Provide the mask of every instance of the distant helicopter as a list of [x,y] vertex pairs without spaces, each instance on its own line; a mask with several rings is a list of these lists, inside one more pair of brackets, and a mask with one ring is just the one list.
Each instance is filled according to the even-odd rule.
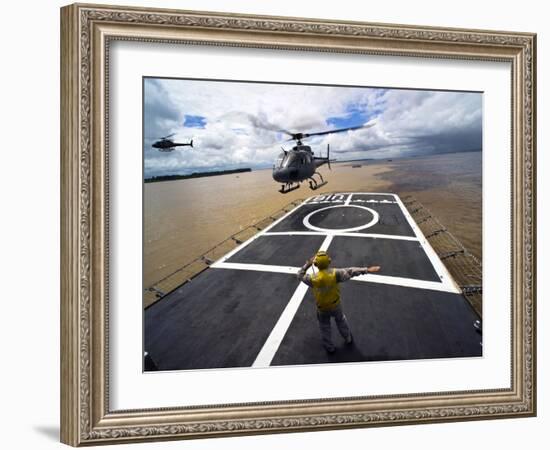
[[190,143],[177,143],[170,139],[176,133],[172,133],[172,134],[162,137],[151,146],[157,149],[161,152],[169,152],[174,151],[176,147],[180,147],[187,146],[193,147],[193,140],[190,141]]
[[[372,127],[374,123],[364,125],[312,133],[294,133],[284,130],[278,130],[290,136],[289,142],[293,140],[297,143],[291,150],[282,150],[273,166],[273,179],[277,182],[282,183],[281,188],[278,192],[285,193],[290,192],[299,188],[302,181],[308,180],[310,189],[315,190],[327,184],[320,173],[316,169],[326,163],[330,170],[330,147],[327,143],[327,157],[315,157],[311,147],[302,143],[302,139],[308,138],[314,136],[324,135],[352,130],[362,129]],[[314,178],[314,175],[318,175],[319,181]]]

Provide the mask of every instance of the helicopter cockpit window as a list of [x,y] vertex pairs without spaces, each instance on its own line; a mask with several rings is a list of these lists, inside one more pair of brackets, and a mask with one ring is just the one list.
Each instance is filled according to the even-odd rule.
[[277,159],[274,164],[274,168],[280,169],[290,167],[299,167],[301,162],[301,157],[293,152],[288,152],[286,153],[280,153]]
[[274,164],[275,168],[280,168],[282,167],[285,156],[285,153],[283,152],[281,153],[280,153],[277,159]]
[[296,154],[292,152],[289,152],[285,157],[284,161],[282,163],[282,167],[290,167],[299,166],[300,162],[300,157]]

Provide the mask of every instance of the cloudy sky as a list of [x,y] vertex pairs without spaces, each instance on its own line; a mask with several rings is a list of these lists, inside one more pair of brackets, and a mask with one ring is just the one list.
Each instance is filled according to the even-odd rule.
[[[482,134],[482,94],[476,93],[297,85],[144,78],[144,163],[145,177],[245,167],[260,168],[271,167],[282,146],[288,149],[293,145],[280,130],[295,132],[315,132],[375,123],[371,128],[309,138],[303,142],[311,146],[316,155],[325,156],[327,143],[330,143],[331,157],[341,160],[368,158],[385,158],[462,151],[481,150]],[[156,139],[174,133],[172,140],[185,143],[193,139],[194,148],[180,147],[172,152],[164,153],[151,147]]]

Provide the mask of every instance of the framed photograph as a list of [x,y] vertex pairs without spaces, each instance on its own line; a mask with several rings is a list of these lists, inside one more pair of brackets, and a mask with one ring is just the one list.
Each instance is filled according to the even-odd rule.
[[61,441],[74,446],[85,445],[529,416],[536,415],[535,280],[536,35],[529,33],[458,29],[76,4],[61,9],[62,312],[61,347]]

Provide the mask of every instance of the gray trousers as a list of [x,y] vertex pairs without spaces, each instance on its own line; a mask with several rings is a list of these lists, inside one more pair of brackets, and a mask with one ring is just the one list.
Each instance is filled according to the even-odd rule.
[[340,304],[335,308],[328,311],[322,311],[317,308],[317,313],[323,346],[330,351],[334,350],[334,345],[331,336],[331,317],[334,317],[339,332],[343,338],[347,341],[351,336],[349,325],[342,309],[341,304]]

